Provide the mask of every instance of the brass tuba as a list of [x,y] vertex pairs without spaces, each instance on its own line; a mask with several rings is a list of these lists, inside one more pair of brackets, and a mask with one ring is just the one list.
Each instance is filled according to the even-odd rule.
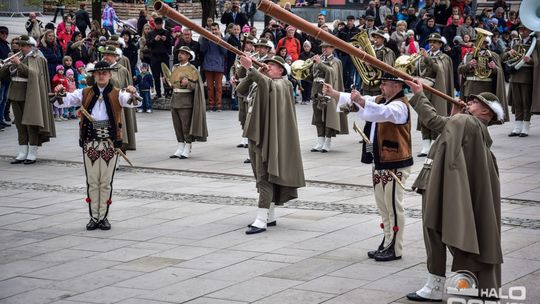
[[477,65],[474,71],[475,76],[481,79],[485,79],[490,77],[492,70],[488,67],[488,63],[492,60],[492,56],[490,51],[487,49],[483,56],[479,56],[479,54],[483,44],[487,37],[494,35],[489,31],[485,30],[481,28],[475,28],[477,36],[474,48],[474,52],[472,58],[477,60]]
[[[382,71],[367,65],[358,58],[354,56],[350,56],[358,72],[361,76],[363,84],[371,86],[376,85],[380,82],[379,79],[382,75]],[[368,30],[363,30],[351,38],[351,44],[355,47],[361,47],[363,51],[374,57],[377,57],[374,49],[369,38]]]
[[302,60],[297,60],[291,64],[291,74],[295,79],[300,80],[304,80],[308,78],[311,74],[311,69],[314,63],[312,59],[311,58],[304,61]]

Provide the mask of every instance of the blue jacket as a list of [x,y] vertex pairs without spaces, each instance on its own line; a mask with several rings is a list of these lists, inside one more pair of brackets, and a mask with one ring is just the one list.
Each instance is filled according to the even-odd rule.
[[42,52],[44,56],[47,60],[48,69],[50,78],[52,79],[52,78],[56,73],[56,66],[59,65],[63,65],[62,59],[63,57],[61,49],[61,47],[57,44],[53,46],[43,45],[40,47],[40,51]]
[[204,55],[204,60],[202,64],[202,70],[207,71],[214,72],[218,72],[225,73],[225,60],[227,53],[226,49],[204,38],[201,38],[200,43],[200,50]]
[[148,72],[143,74],[138,74],[135,81],[135,84],[138,85],[139,91],[148,91],[152,88],[154,87],[154,83],[152,73]]

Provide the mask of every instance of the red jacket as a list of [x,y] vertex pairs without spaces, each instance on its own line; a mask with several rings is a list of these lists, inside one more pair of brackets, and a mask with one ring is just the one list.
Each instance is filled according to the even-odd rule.
[[62,85],[63,85],[67,92],[69,88],[68,80],[67,82],[67,78],[65,75],[61,75],[57,73],[58,74],[55,74],[52,80],[52,88],[53,92],[54,92],[55,87],[61,84]]
[[296,38],[293,38],[285,37],[281,39],[280,39],[277,45],[276,50],[278,50],[281,46],[285,46],[286,50],[287,48],[287,53],[291,56],[292,62],[296,61],[298,59],[301,52],[301,45],[300,41]]

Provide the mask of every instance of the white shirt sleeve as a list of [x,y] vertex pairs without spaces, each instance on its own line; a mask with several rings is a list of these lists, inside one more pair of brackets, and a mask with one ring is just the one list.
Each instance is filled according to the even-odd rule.
[[82,102],[82,89],[78,89],[71,93],[67,92],[65,97],[62,98],[63,102],[63,104],[59,104],[58,101],[53,102],[55,107],[62,108],[76,106],[80,106]]
[[122,107],[127,107],[132,108],[139,107],[142,105],[142,101],[138,101],[135,99],[133,99],[133,103],[131,104],[129,103],[132,97],[131,93],[126,92],[128,91],[122,90],[121,90],[119,94],[119,102]]
[[407,122],[408,116],[408,108],[406,104],[401,101],[393,101],[387,104],[379,104],[375,103],[373,97],[371,100],[366,98],[364,110],[362,113],[363,119],[367,121],[380,122],[390,122],[396,124],[403,124]]

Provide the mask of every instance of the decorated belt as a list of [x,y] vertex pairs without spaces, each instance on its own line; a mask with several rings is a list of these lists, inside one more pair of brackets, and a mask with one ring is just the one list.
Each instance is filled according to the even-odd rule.
[[175,93],[191,93],[192,91],[188,89],[176,88],[174,88],[173,91]]
[[491,82],[493,80],[490,78],[480,78],[476,76],[468,76],[467,75],[466,80],[475,81]]
[[28,78],[18,77],[11,77],[11,81],[16,82],[28,82]]
[[433,159],[427,158],[426,159],[424,162],[424,163],[423,167],[429,169],[431,168],[433,161]]
[[93,127],[95,132],[95,139],[98,140],[105,140],[109,138],[110,138],[110,133],[109,131],[111,126],[109,121],[107,120],[99,120],[101,121],[96,121],[92,122]]

